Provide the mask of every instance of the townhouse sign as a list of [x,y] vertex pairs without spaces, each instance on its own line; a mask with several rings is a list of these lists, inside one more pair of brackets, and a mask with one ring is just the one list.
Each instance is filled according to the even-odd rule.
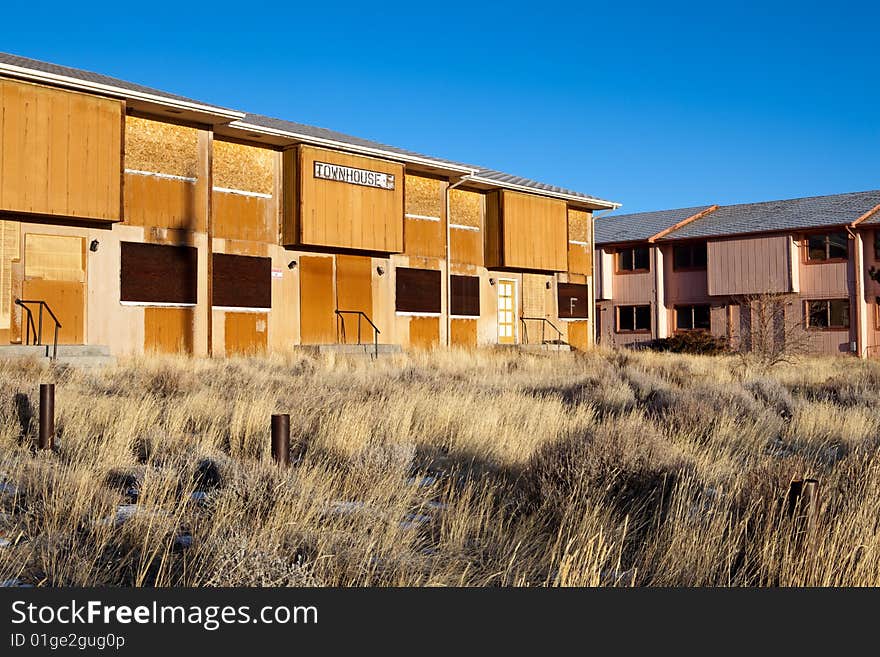
[[314,161],[314,178],[329,180],[370,187],[391,190],[395,189],[395,176],[391,174],[316,161]]

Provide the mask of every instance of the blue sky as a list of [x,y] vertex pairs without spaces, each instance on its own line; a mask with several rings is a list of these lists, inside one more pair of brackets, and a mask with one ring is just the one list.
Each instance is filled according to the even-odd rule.
[[499,169],[624,203],[620,212],[753,201],[880,188],[880,57],[876,33],[880,12],[877,3],[623,3],[417,3],[333,2],[318,3],[106,3],[8,3],[0,29],[0,50],[97,71],[218,104],[330,128],[433,155]]

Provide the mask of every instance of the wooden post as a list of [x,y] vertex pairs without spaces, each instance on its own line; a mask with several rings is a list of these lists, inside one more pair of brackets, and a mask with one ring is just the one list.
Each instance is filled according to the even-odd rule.
[[54,450],[55,423],[54,403],[55,395],[55,384],[40,384],[39,432],[38,447],[41,450]]
[[272,415],[271,426],[271,432],[272,440],[271,447],[272,457],[275,462],[284,467],[289,466],[289,458],[290,418],[289,414],[277,414]]

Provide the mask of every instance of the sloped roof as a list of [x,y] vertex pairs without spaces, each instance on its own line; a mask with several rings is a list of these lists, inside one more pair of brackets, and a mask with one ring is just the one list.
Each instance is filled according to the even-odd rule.
[[785,232],[793,230],[823,228],[847,225],[860,218],[866,212],[880,203],[880,190],[871,191],[722,206],[715,211],[671,233],[663,239],[669,240],[713,237],[762,232]]
[[433,164],[448,166],[454,171],[473,175],[475,180],[494,186],[526,189],[538,193],[595,203],[600,206],[615,206],[620,205],[593,196],[478,166],[420,154],[415,152],[328,129],[275,118],[228,109],[97,73],[10,54],[0,52],[0,73],[15,74],[17,69],[42,75],[40,80],[50,84],[73,86],[81,85],[92,90],[125,98],[129,96],[146,100],[181,104],[202,112],[222,117],[234,128],[236,123],[265,128],[338,144],[374,150],[392,157],[396,155],[406,159],[417,159]]
[[637,241],[644,241],[688,218],[709,209],[711,205],[701,206],[660,211],[638,213],[619,215],[609,215],[596,219],[594,225],[595,241],[596,245]]

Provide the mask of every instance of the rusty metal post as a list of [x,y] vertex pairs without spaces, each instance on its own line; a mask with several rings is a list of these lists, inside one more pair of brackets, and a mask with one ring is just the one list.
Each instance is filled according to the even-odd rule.
[[39,430],[38,448],[41,450],[54,450],[55,424],[55,413],[54,409],[55,393],[55,384],[40,384]]
[[803,483],[801,499],[801,516],[804,517],[806,525],[808,531],[812,531],[815,527],[820,507],[820,499],[819,482],[815,479],[806,479]]
[[802,494],[804,481],[800,476],[795,475],[790,481],[789,488],[786,499],[787,511],[788,517],[792,518],[794,517]]
[[271,424],[272,444],[272,457],[275,462],[284,467],[288,466],[289,462],[290,424],[290,418],[289,414],[276,414],[272,416]]

